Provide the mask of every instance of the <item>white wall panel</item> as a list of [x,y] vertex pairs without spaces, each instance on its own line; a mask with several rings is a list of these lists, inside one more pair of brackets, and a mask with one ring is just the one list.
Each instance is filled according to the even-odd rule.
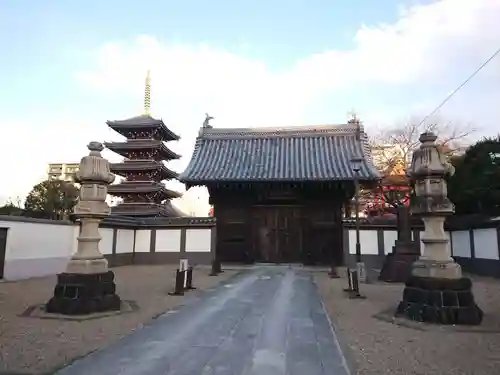
[[[377,230],[360,230],[360,237],[361,253],[368,255],[378,255],[378,245]],[[355,229],[349,229],[349,250],[350,254],[356,254],[356,233]]]
[[211,252],[211,229],[186,229],[186,252]]
[[151,230],[147,229],[147,230],[142,229],[144,230],[136,230],[135,248],[135,252],[138,253],[150,252],[151,242]]
[[453,231],[451,235],[452,239],[452,255],[454,256],[470,258],[471,257],[470,236],[468,230],[463,230],[459,231]]
[[118,228],[117,233],[116,254],[133,253],[134,249],[134,230],[130,229],[119,229]]
[[385,230],[384,233],[384,253],[387,254],[391,253],[394,245],[397,238],[397,231],[393,230]]
[[156,229],[156,237],[155,252],[180,252],[180,245],[181,229],[170,229],[160,230]]
[[474,229],[473,232],[474,245],[475,255],[476,258],[489,259],[494,259],[498,261],[499,257],[497,232],[495,228],[489,228],[487,229]]
[[99,248],[100,250],[103,255],[107,255],[112,254],[113,240],[113,236],[114,230],[111,228],[100,228],[99,231],[101,237],[101,241],[99,243]]

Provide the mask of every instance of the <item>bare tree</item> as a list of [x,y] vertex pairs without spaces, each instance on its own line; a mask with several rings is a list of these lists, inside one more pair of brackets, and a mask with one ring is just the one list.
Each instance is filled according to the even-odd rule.
[[411,161],[411,156],[414,150],[420,146],[419,135],[426,131],[430,131],[436,134],[438,138],[437,142],[442,147],[444,152],[451,155],[455,154],[459,149],[469,144],[469,137],[477,130],[472,125],[468,124],[464,125],[457,122],[447,120],[443,120],[437,117],[429,120],[424,123],[416,117],[412,117],[407,121],[396,125],[387,129],[380,131],[376,135],[371,138],[371,145],[377,167],[383,172],[388,168],[393,168],[399,161],[403,161],[407,166]]
[[[391,185],[408,186],[409,182],[405,176],[406,170],[409,166],[413,152],[420,146],[419,136],[426,131],[430,131],[437,135],[439,144],[444,152],[450,156],[456,155],[457,151],[469,144],[468,138],[473,134],[476,129],[469,124],[463,125],[452,121],[448,121],[435,117],[425,122],[416,117],[412,117],[407,121],[396,125],[387,129],[380,131],[370,139],[373,157],[375,164],[383,175],[383,179],[377,190],[382,193],[384,200],[392,206],[396,207],[407,202],[409,198],[408,193],[395,191],[389,194],[382,189],[383,184]],[[398,169],[397,173],[393,173],[395,169]]]

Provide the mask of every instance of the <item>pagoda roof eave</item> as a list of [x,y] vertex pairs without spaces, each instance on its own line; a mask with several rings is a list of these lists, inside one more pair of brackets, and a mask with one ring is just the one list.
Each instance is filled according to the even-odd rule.
[[179,159],[181,156],[168,148],[162,141],[154,140],[129,140],[125,142],[104,142],[105,147],[114,152],[122,156],[127,157],[122,153],[129,151],[151,150],[155,150],[159,149],[162,155],[165,156],[165,160],[170,160]]
[[159,129],[162,134],[163,141],[168,141],[179,140],[180,136],[171,131],[164,123],[161,119],[156,119],[151,116],[147,115],[143,115],[121,120],[109,120],[105,123],[112,129],[125,136],[122,132],[128,130],[151,129]]
[[132,218],[141,219],[141,223],[145,223],[145,219],[152,219],[155,224],[159,217],[170,218],[187,217],[187,215],[181,211],[170,202],[160,203],[146,202],[138,202],[136,203],[122,203],[111,208],[113,214]]
[[108,191],[110,195],[131,194],[150,193],[154,193],[156,192],[161,193],[167,198],[173,199],[178,198],[183,194],[167,189],[164,184],[160,182],[148,181],[125,181],[117,184],[113,184],[108,187]]
[[166,177],[162,179],[178,179],[178,173],[173,171],[167,167],[164,163],[160,161],[150,160],[130,160],[120,163],[111,163],[110,168],[112,173],[115,173],[119,175],[124,172],[145,171],[150,171],[159,170],[163,177]]

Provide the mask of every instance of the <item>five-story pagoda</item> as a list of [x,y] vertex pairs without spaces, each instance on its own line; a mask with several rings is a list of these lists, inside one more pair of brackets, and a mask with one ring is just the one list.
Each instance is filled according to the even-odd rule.
[[125,158],[123,162],[111,164],[111,170],[114,174],[125,177],[126,180],[118,184],[109,186],[109,195],[121,197],[123,202],[112,208],[112,213],[119,215],[140,217],[171,216],[179,216],[179,212],[171,203],[171,199],[181,197],[180,193],[167,189],[162,181],[176,179],[179,175],[165,166],[164,161],[179,159],[180,155],[176,154],[167,147],[165,142],[179,140],[179,136],[175,134],[164,124],[162,120],[153,118],[150,113],[150,75],[148,70],[146,81],[143,115],[124,120],[112,121],[106,121],[109,127],[126,138],[126,142],[108,142],[104,145],[109,149]]

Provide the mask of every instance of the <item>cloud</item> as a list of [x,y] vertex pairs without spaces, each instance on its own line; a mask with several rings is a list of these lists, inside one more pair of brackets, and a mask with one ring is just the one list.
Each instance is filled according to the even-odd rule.
[[[193,45],[177,44],[149,35],[104,44],[94,51],[92,64],[75,73],[77,84],[91,94],[95,103],[112,102],[107,112],[89,112],[83,120],[80,113],[59,117],[60,124],[78,118],[85,130],[60,140],[61,147],[55,147],[56,127],[43,127],[33,137],[39,137],[25,146],[32,153],[21,162],[26,171],[35,169],[20,180],[10,183],[8,195],[15,195],[16,191],[40,174],[41,166],[50,160],[78,160],[85,151],[84,144],[93,139],[117,139],[106,128],[104,121],[139,114],[146,69],[152,69],[152,112],[183,137],[181,141],[170,146],[185,158],[169,165],[181,171],[189,160],[196,135],[206,112],[214,116],[214,126],[226,127],[314,124],[345,121],[347,111],[354,105],[367,125],[374,121],[387,123],[402,115],[427,114],[451,91],[455,88],[500,46],[500,25],[497,21],[500,14],[500,0],[443,0],[426,5],[417,5],[402,9],[398,20],[392,24],[364,25],[354,34],[351,49],[318,51],[315,55],[304,56],[283,70],[271,69],[266,61],[246,57],[209,45]],[[467,121],[475,120],[493,127],[500,114],[498,101],[500,82],[500,58],[494,61],[446,105],[444,111]],[[52,119],[38,118],[39,122],[54,123]],[[0,147],[0,157],[9,152]]]
[[[314,101],[327,93],[366,87],[393,88],[412,85],[422,87],[440,85],[446,86],[443,95],[456,87],[500,45],[500,26],[497,22],[500,11],[500,0],[443,0],[427,5],[418,5],[402,9],[397,23],[371,26],[363,25],[354,36],[352,49],[323,51],[296,61],[289,69],[275,72],[264,61],[254,60],[205,45],[177,45],[159,40],[153,36],[140,36],[134,40],[106,44],[96,52],[95,66],[77,74],[79,81],[87,87],[108,92],[127,92],[132,95],[140,94],[146,68],[153,71],[155,108],[171,112],[172,118],[190,116],[186,112],[196,113],[198,123],[205,110],[213,111],[218,126],[239,126],[302,123],[308,119],[308,109]],[[483,75],[490,77],[499,77],[500,59],[491,64]]]

